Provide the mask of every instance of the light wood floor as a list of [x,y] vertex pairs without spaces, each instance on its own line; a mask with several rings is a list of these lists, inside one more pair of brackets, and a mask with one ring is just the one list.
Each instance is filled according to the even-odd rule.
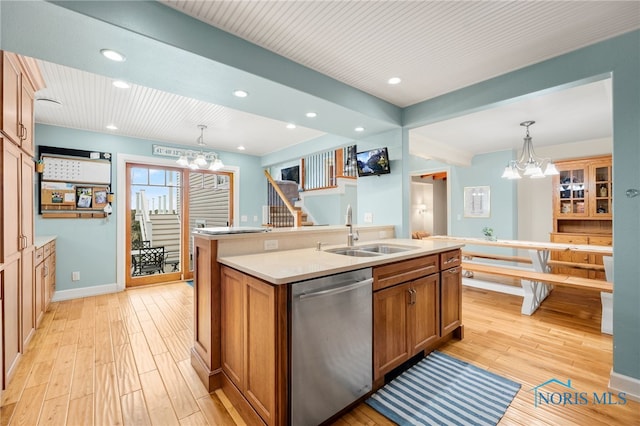
[[[0,425],[146,425],[196,424],[225,425],[244,424],[222,392],[207,393],[188,363],[192,337],[193,303],[192,289],[183,282],[130,290],[121,293],[54,303],[34,337],[8,389],[3,393],[0,408]],[[500,425],[640,425],[640,404],[630,401],[623,405],[600,405],[534,406],[532,388],[552,378],[565,381],[570,378],[576,391],[606,393],[612,361],[612,337],[600,333],[600,305],[598,293],[586,294],[571,290],[556,289],[533,316],[521,316],[519,297],[465,288],[463,294],[464,340],[448,343],[441,351],[521,383],[522,387],[501,421]],[[363,403],[337,421],[334,425],[391,425],[389,421]]]

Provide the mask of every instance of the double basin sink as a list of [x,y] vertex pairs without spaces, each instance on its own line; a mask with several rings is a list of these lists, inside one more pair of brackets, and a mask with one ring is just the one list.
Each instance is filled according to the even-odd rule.
[[348,256],[359,257],[371,257],[408,251],[418,248],[414,246],[397,245],[389,244],[372,244],[368,245],[348,247],[342,247],[325,250],[326,252]]

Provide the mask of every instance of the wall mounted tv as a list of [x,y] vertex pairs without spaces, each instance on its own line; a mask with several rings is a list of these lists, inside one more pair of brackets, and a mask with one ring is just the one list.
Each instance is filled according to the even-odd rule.
[[386,174],[390,173],[390,165],[387,148],[385,147],[356,153],[358,176],[362,177],[366,176]]
[[290,167],[281,169],[281,179],[283,180],[294,181],[299,184],[300,183],[299,172],[299,166],[294,166]]

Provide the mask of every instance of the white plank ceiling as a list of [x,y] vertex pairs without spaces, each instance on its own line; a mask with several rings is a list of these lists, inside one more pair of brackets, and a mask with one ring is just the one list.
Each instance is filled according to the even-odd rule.
[[[624,33],[640,28],[640,1],[493,1],[471,2],[439,1],[184,1],[161,0],[168,6],[400,107],[411,105],[437,96]],[[248,154],[261,155],[323,135],[319,130],[299,128],[292,132],[281,122],[135,85],[129,91],[113,91],[110,79],[81,71],[42,62],[43,73],[48,86],[38,97],[56,99],[64,104],[60,109],[39,101],[36,106],[36,122],[103,132],[108,121],[119,127],[115,134],[193,145],[199,133],[195,125],[209,121],[221,124],[206,130],[205,139],[216,140],[216,149],[234,151],[238,145],[244,145]],[[585,114],[590,114],[587,99],[596,99],[593,114],[609,114],[608,133],[610,137],[610,108],[602,107],[602,86],[594,85],[597,95],[565,96],[568,108],[574,108],[577,101]],[[479,142],[463,148],[476,153],[513,148],[513,136],[503,138],[496,133],[490,147]],[[425,137],[451,140],[470,140],[440,122],[431,134],[428,128],[421,129]],[[478,120],[514,127],[513,116],[503,108],[492,118],[485,114]],[[546,132],[551,136],[557,128],[567,132],[568,125],[560,112],[545,120]],[[561,101],[548,95],[534,107],[542,110],[552,105],[559,106]],[[474,129],[477,125],[459,120],[453,123],[457,129]],[[402,83],[393,87],[385,82],[391,77],[401,77]],[[589,122],[582,121],[579,137],[588,132]],[[601,137],[602,129],[593,129],[592,134]],[[534,110],[525,120],[537,118]],[[515,122],[517,138],[522,139]],[[100,105],[89,99],[101,99]]]

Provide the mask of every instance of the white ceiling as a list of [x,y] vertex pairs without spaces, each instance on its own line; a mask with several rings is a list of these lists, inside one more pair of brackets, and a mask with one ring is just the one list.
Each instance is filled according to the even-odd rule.
[[[342,82],[401,107],[416,103],[636,29],[640,28],[640,1],[459,2],[447,1],[160,1],[173,8]],[[284,128],[284,122],[136,85],[127,91],[111,88],[111,79],[43,61],[43,74],[48,87],[36,96],[58,99],[64,104],[61,108],[46,106],[41,101],[36,104],[36,122],[103,132],[107,122],[117,124],[116,134],[193,145],[198,135],[197,124],[208,124],[205,140],[215,141],[215,148],[232,151],[242,143],[248,154],[261,155],[311,139],[325,132],[318,126],[299,126],[293,131]],[[558,143],[611,136],[610,83],[599,82],[564,92],[531,98],[416,130],[424,137],[445,142],[476,153],[515,148],[523,136],[519,121],[537,120],[531,131],[535,144]],[[386,85],[386,80],[393,76],[402,77],[402,84],[395,86]]]

